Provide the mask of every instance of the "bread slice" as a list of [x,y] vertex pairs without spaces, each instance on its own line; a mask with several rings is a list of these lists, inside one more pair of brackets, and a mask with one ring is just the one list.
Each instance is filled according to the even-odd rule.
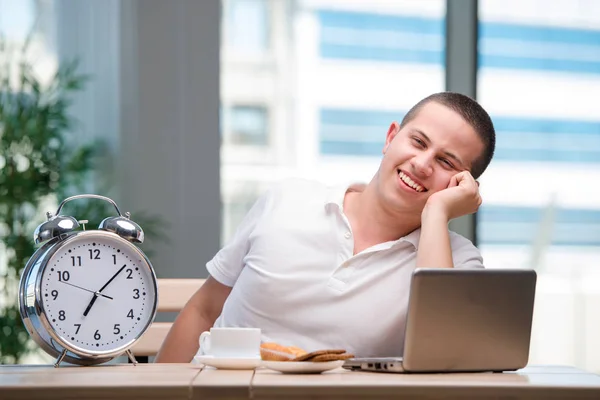
[[261,358],[262,360],[273,361],[289,361],[295,359],[295,358],[307,353],[307,352],[300,348],[293,346],[284,346],[277,343],[271,342],[266,342],[261,344],[260,348]]

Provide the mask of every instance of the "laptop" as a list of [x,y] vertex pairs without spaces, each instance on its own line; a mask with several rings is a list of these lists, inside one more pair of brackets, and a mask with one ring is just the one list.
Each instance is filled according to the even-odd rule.
[[352,370],[387,372],[477,372],[488,371],[497,372],[518,370],[526,366],[528,361],[537,274],[533,269],[504,269],[418,269],[413,272],[411,282],[404,342],[404,354],[400,357],[355,358],[347,360],[342,367]]

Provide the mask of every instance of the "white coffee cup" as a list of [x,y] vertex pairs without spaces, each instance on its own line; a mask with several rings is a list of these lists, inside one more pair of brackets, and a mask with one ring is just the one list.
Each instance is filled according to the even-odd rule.
[[203,332],[199,338],[200,349],[199,354],[225,358],[260,358],[261,330],[257,328],[221,327],[216,328],[214,327],[207,331]]

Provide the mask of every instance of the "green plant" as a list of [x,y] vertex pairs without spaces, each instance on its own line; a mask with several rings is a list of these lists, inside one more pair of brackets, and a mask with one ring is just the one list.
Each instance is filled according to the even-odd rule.
[[18,362],[32,347],[29,343],[29,337],[19,317],[17,301],[19,276],[26,262],[35,250],[31,235],[36,225],[44,220],[40,212],[43,204],[53,204],[53,196],[60,196],[71,187],[81,183],[82,176],[91,169],[91,160],[94,150],[94,146],[72,147],[65,134],[71,127],[73,122],[68,115],[69,94],[82,88],[86,78],[76,73],[76,63],[72,62],[62,65],[48,84],[43,85],[33,72],[33,67],[25,58],[25,51],[17,52],[2,42],[0,46],[0,161],[0,236],[4,245],[0,252],[4,254],[2,280],[2,301],[0,305],[0,362]]
[[[18,284],[21,273],[28,259],[34,252],[33,233],[37,225],[44,221],[46,211],[55,212],[59,202],[69,196],[87,192],[90,175],[95,170],[95,161],[105,153],[101,142],[96,142],[79,145],[70,132],[75,122],[68,112],[71,94],[82,89],[88,78],[77,72],[77,61],[71,61],[60,65],[52,79],[44,83],[35,75],[33,65],[26,60],[24,48],[17,51],[11,50],[0,37],[0,286],[0,363],[18,363],[24,355],[36,348],[32,343],[22,323],[18,309]],[[114,208],[107,203],[97,200],[69,202],[60,213],[89,221],[88,226],[96,227],[104,217],[116,214]],[[155,234],[157,221],[149,215],[134,215],[135,219],[146,231],[147,236]]]

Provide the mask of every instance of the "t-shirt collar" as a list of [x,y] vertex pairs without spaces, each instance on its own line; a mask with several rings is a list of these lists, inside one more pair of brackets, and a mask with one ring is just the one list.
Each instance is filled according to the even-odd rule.
[[[329,187],[326,196],[325,207],[326,211],[336,210],[343,215],[343,206],[346,193],[350,190],[364,184],[355,184]],[[421,229],[418,228],[405,236],[393,241],[387,243],[392,247],[404,242],[408,242],[412,244],[416,250],[418,247]]]

